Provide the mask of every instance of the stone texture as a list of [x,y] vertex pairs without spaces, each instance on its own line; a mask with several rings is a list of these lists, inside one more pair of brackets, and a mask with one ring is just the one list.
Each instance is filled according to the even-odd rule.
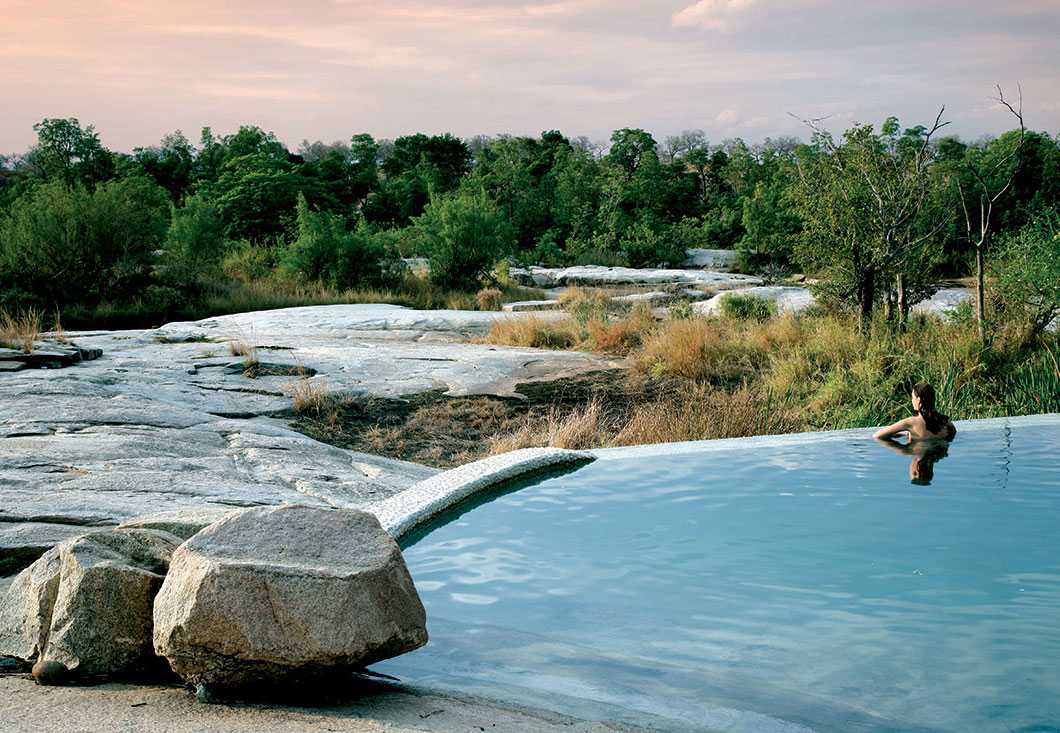
[[694,248],[686,250],[687,258],[685,267],[703,268],[723,272],[729,272],[735,269],[739,263],[739,254],[734,250],[725,250],[713,249]]
[[[743,289],[736,291],[741,295],[750,295],[771,301],[776,304],[779,313],[798,313],[815,304],[815,300],[811,292],[805,288],[781,286],[763,286]],[[693,311],[702,315],[718,315],[721,311],[721,301],[731,293],[721,293],[707,300],[692,304]]]
[[556,310],[561,307],[558,300],[536,300],[534,301],[520,301],[504,304],[502,310],[508,312],[519,312]]
[[616,366],[614,362],[592,355],[489,346],[460,341],[484,333],[497,318],[521,317],[513,314],[448,311],[416,311],[395,306],[343,305],[271,311],[169,325],[158,330],[71,333],[81,347],[102,350],[101,358],[62,371],[28,369],[0,375],[0,575],[17,572],[54,544],[93,528],[113,526],[142,515],[204,508],[218,511],[293,503],[352,508],[365,508],[436,473],[432,468],[327,446],[290,429],[291,388],[299,377],[274,373],[254,379],[243,374],[242,358],[231,355],[228,340],[242,340],[257,348],[261,362],[316,371],[313,381],[327,392],[399,398],[438,389],[451,395],[489,394],[515,396],[518,383],[565,377]]
[[616,303],[623,304],[631,304],[646,303],[650,305],[664,304],[674,299],[674,295],[670,293],[661,291],[649,291],[651,292],[635,293],[612,297],[611,300]]
[[549,268],[533,267],[523,270],[514,270],[509,273],[518,279],[540,287],[549,288],[566,285],[584,285],[607,286],[633,284],[662,285],[669,284],[685,284],[704,285],[720,288],[747,287],[762,284],[761,279],[752,276],[707,270],[687,269],[643,269],[597,266],[577,266],[566,268]]
[[248,510],[231,515],[196,534],[174,553],[170,571],[154,605],[154,644],[156,652],[167,659],[174,671],[189,683],[216,688],[237,688],[261,682],[305,681],[337,669],[355,669],[417,648],[426,643],[425,613],[396,543],[386,534],[375,517],[364,512],[291,506]]
[[45,659],[61,663],[78,676],[122,676],[151,669],[157,665],[151,646],[152,604],[168,566],[169,558],[181,540],[162,531],[139,529],[100,530],[67,541],[48,551],[15,579],[0,604],[0,654],[31,661]]

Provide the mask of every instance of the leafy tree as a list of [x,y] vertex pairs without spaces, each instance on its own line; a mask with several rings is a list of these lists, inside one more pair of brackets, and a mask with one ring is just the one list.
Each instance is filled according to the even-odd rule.
[[166,189],[174,202],[181,202],[191,186],[195,162],[195,149],[180,130],[165,136],[157,147],[134,148],[133,159],[143,173],[149,176],[159,185]]
[[992,267],[996,282],[996,289],[1006,307],[1018,309],[1024,313],[1030,325],[1029,337],[1033,338],[1043,332],[1060,314],[1060,209],[1047,209],[1041,211],[1018,231],[1001,238]]
[[20,198],[0,224],[0,282],[17,284],[40,303],[49,307],[74,303],[97,303],[103,300],[118,301],[135,297],[149,284],[154,252],[161,244],[166,232],[169,204],[165,191],[147,178],[127,178],[98,185],[94,190],[57,180],[37,187]]
[[450,288],[474,290],[481,284],[497,261],[512,252],[514,237],[510,226],[493,201],[480,189],[464,188],[449,195],[436,196],[427,207],[423,215],[416,219],[415,225],[424,237],[426,253],[430,266],[430,278],[435,284]]
[[224,224],[227,236],[233,239],[261,240],[282,235],[293,216],[299,192],[314,196],[320,189],[314,182],[306,179],[292,164],[263,153],[257,153],[234,158],[224,164],[223,171],[216,183],[204,189],[216,206]]
[[168,286],[196,292],[217,275],[228,244],[224,234],[224,227],[216,207],[202,196],[189,196],[181,207],[172,207],[170,222],[163,247],[159,270],[160,279]]
[[93,126],[82,128],[77,118],[47,118],[33,126],[38,138],[37,144],[30,152],[28,157],[33,166],[38,169],[45,180],[60,180],[68,184],[78,182],[90,185],[111,178],[114,172],[114,162],[112,154],[104,148]]
[[304,196],[299,196],[297,207],[297,237],[288,247],[281,261],[281,268],[309,280],[315,280],[335,288],[348,288],[379,282],[383,253],[378,241],[365,226],[349,232],[342,218],[327,212],[312,212]]

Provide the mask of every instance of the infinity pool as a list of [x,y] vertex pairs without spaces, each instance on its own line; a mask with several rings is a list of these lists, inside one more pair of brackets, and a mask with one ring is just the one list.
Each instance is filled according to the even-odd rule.
[[911,459],[856,433],[605,452],[597,462],[493,498],[461,515],[454,514],[406,551],[406,558],[427,609],[432,640],[425,649],[375,668],[414,684],[483,693],[578,716],[619,720],[668,730],[779,731],[1060,731],[1060,417],[968,423],[925,481],[923,467],[910,472]]

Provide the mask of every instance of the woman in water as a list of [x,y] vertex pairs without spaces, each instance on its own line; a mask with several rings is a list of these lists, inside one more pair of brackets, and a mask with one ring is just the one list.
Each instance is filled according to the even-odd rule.
[[956,428],[947,416],[937,411],[935,390],[929,383],[918,383],[912,388],[911,399],[913,408],[917,414],[877,431],[873,437],[880,440],[891,439],[902,433],[907,433],[910,443],[935,439],[953,440],[956,434]]

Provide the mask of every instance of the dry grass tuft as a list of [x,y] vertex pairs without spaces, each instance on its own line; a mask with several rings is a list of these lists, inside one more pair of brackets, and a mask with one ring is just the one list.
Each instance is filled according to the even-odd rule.
[[503,303],[503,292],[496,288],[487,288],[481,290],[477,293],[475,298],[478,309],[482,311],[500,311]]
[[292,399],[292,406],[295,413],[301,416],[311,417],[333,426],[338,424],[343,400],[340,396],[330,392],[327,382],[322,379],[301,378],[289,384],[285,390]]
[[28,354],[33,352],[34,342],[38,340],[41,333],[42,322],[43,318],[40,310],[33,308],[20,312],[0,311],[0,346],[20,350]]
[[605,405],[601,400],[593,398],[582,408],[564,415],[553,409],[543,420],[531,418],[521,427],[508,434],[495,437],[490,443],[490,454],[498,454],[524,448],[537,447],[554,447],[576,450],[596,447],[605,443],[608,430]]
[[549,320],[532,315],[498,319],[491,326],[489,333],[482,341],[486,343],[522,347],[558,349],[569,349],[578,346],[579,339],[576,327],[569,319],[559,320]]

